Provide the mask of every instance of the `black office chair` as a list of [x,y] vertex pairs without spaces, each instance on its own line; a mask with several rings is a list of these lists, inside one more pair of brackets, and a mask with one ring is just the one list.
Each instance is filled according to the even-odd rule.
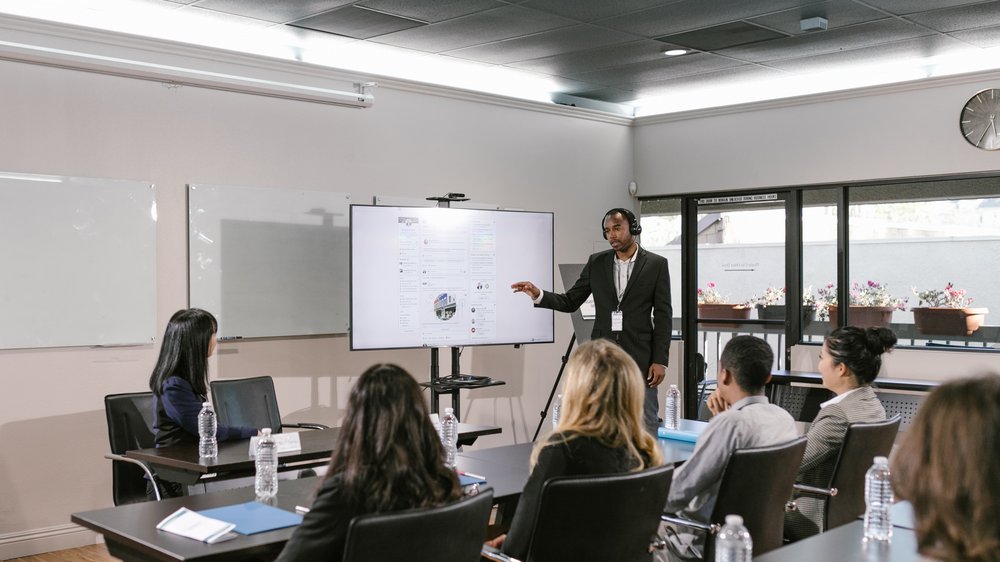
[[492,490],[485,490],[473,496],[467,496],[449,505],[388,513],[362,515],[353,518],[348,526],[343,562],[397,561],[416,562],[479,562],[481,548],[486,537],[493,496]]
[[783,444],[768,447],[741,449],[732,453],[722,474],[717,500],[708,524],[672,515],[664,514],[661,519],[672,524],[701,530],[707,534],[703,560],[714,560],[714,549],[715,535],[722,527],[727,514],[741,515],[753,541],[753,556],[758,556],[783,545],[783,528],[786,503],[791,494],[794,482],[805,451],[807,441],[804,436]]
[[854,521],[865,512],[864,490],[866,473],[876,456],[889,456],[901,422],[901,417],[896,415],[886,420],[872,423],[854,423],[849,425],[828,486],[824,488],[795,484],[795,491],[799,494],[819,495],[826,498],[823,508],[824,522],[823,530],[828,530]]
[[662,511],[668,495],[673,473],[673,465],[665,465],[637,472],[609,475],[553,478],[543,485],[526,562],[548,562],[571,560],[575,562],[632,561],[650,561],[650,541],[655,537]]
[[279,411],[272,378],[267,376],[248,378],[210,381],[210,387],[213,405],[216,411],[218,422],[223,425],[260,428],[269,427],[274,434],[281,432],[283,428],[318,429],[329,429],[325,425],[313,423],[283,423]]
[[[151,392],[108,394],[104,399],[111,453],[104,456],[113,461],[113,499],[115,506],[146,501],[146,480],[156,482],[155,476],[149,467],[143,462],[123,456],[127,450],[155,447],[154,427],[154,398]],[[154,486],[156,500],[160,499],[159,490]]]

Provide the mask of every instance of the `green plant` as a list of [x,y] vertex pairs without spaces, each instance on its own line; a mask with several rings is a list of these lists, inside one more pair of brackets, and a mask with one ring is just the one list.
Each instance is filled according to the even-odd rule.
[[697,300],[698,304],[722,304],[726,303],[726,299],[718,291],[714,282],[710,281],[706,285],[707,289],[698,288],[697,295]]
[[[887,285],[870,280],[864,283],[853,282],[849,293],[850,306],[883,307],[889,307],[902,311],[906,310],[908,299],[895,297],[888,292]],[[837,292],[837,286],[831,282],[817,290],[817,305],[820,319],[827,319],[829,314],[829,307],[838,305]]]
[[926,303],[930,307],[963,308],[970,306],[973,302],[972,297],[966,297],[966,291],[955,289],[952,283],[948,282],[944,290],[934,289],[918,292],[916,288],[912,288],[912,292],[916,295],[919,300],[919,305]]
[[745,305],[749,307],[753,307],[755,306],[763,308],[779,304],[784,298],[787,291],[785,287],[779,288],[770,286],[767,287],[762,295],[754,295]]

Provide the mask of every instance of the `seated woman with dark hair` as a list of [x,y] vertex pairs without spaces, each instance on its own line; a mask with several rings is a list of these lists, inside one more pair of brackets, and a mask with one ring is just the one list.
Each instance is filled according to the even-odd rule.
[[527,554],[543,484],[553,477],[622,473],[641,470],[662,464],[662,453],[654,438],[646,431],[643,423],[644,379],[635,361],[613,342],[601,339],[584,343],[571,355],[567,364],[559,422],[556,431],[537,444],[531,456],[532,470],[519,501],[508,533],[488,542],[490,546],[501,547],[505,555],[524,560]]
[[[834,331],[826,337],[819,355],[818,369],[822,377],[822,385],[835,393],[835,397],[823,403],[807,434],[808,442],[797,479],[799,483],[820,487],[828,487],[849,424],[859,422],[873,422],[887,419],[884,408],[871,386],[881,367],[881,356],[896,344],[897,339],[893,332],[885,328],[864,328],[845,326]],[[797,510],[785,514],[785,538],[797,540],[823,531],[825,499],[806,495],[795,496]]]
[[1000,474],[994,465],[1000,457],[1000,375],[992,375],[949,382],[934,390],[923,403],[892,461],[892,483],[897,497],[912,502],[915,517],[918,548],[922,555],[940,561],[996,562],[1000,557]]
[[406,371],[395,365],[379,363],[362,374],[350,394],[346,413],[326,476],[319,489],[313,506],[284,548],[278,559],[282,562],[298,560],[341,560],[349,522],[357,515],[388,512],[447,504],[460,498],[462,494],[455,472],[445,466],[444,450],[431,420],[418,384]]

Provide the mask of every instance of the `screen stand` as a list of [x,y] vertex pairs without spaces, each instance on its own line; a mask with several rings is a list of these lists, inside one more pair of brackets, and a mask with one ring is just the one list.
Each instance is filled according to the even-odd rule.
[[540,413],[540,420],[532,439],[533,443],[537,438],[543,425],[546,421],[549,409],[567,363],[568,359],[576,340],[576,335],[574,331],[571,337],[565,353],[561,359],[561,365],[558,372],[545,405],[543,409]]
[[465,389],[484,388],[486,387],[504,385],[505,381],[497,380],[484,376],[464,375],[460,374],[460,347],[451,347],[451,375],[444,377],[440,377],[440,348],[431,348],[430,383],[419,383],[424,387],[429,388],[431,392],[431,413],[439,413],[439,399],[441,395],[451,395],[451,406],[457,418],[461,421],[460,402],[460,390]]

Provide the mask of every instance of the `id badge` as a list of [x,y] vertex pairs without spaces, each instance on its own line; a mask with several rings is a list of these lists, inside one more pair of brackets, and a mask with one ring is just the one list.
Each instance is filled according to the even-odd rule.
[[611,328],[613,332],[618,332],[622,331],[623,323],[623,312],[615,310],[611,314]]

